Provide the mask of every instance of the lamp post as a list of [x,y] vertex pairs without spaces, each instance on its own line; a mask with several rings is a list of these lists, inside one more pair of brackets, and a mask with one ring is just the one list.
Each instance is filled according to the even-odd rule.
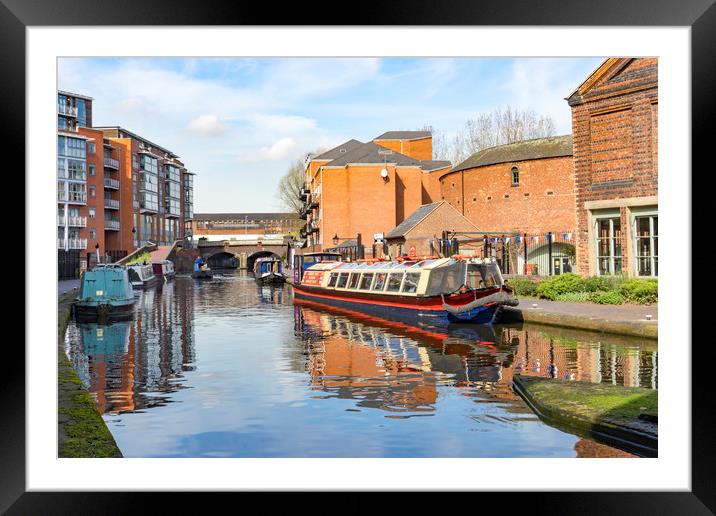
[[132,244],[134,247],[138,247],[136,245],[136,227],[132,227],[132,231],[131,229],[132,235],[132,240],[133,240]]
[[100,261],[99,248],[100,247],[98,242],[97,244],[96,242],[95,247],[97,258],[97,262],[99,265]]
[[[356,233],[356,259],[363,259],[364,257],[362,242],[362,238],[361,233]],[[334,246],[338,247],[339,242],[342,240],[347,240],[353,237],[339,237],[336,233],[332,239]]]

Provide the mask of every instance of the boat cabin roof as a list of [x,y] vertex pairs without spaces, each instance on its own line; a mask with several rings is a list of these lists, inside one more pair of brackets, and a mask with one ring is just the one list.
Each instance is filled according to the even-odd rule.
[[325,261],[312,265],[309,269],[312,271],[319,271],[352,272],[356,271],[361,272],[388,272],[398,270],[412,270],[416,271],[423,270],[430,270],[451,262],[451,258],[438,258],[434,259],[396,261],[358,262],[347,262]]

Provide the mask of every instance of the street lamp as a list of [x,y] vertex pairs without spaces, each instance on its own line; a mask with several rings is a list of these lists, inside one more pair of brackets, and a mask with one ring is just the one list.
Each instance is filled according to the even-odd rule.
[[335,246],[337,246],[340,240],[336,233],[332,239]]

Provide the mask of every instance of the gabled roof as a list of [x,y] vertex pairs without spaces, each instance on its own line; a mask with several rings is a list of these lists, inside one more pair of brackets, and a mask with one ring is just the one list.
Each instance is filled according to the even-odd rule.
[[364,143],[354,139],[351,139],[335,147],[316,156],[309,158],[312,160],[332,160],[338,158],[347,153],[353,150]]
[[453,172],[483,166],[502,163],[554,157],[573,156],[572,135],[563,135],[522,141],[484,149],[474,154],[451,170]]
[[355,147],[353,150],[343,154],[338,158],[324,165],[324,167],[344,167],[349,164],[379,164],[384,163],[394,164],[397,166],[412,166],[420,168],[426,171],[435,170],[451,166],[450,162],[444,161],[422,160],[418,160],[405,155],[385,148],[371,142]]
[[377,137],[373,140],[413,140],[427,138],[432,136],[431,131],[388,131]]
[[402,222],[388,233],[385,237],[387,239],[398,238],[402,237],[419,224],[420,222],[446,202],[445,200],[433,203],[423,205],[418,208]]

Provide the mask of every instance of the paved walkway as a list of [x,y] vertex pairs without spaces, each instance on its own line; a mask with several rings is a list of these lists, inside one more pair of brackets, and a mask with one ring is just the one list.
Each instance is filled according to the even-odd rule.
[[602,305],[591,303],[572,303],[552,301],[525,297],[519,297],[519,306],[512,308],[507,308],[505,314],[508,318],[521,317],[524,321],[528,321],[572,328],[643,337],[658,338],[658,305]]
[[80,279],[73,279],[71,280],[58,280],[58,297],[61,296],[67,292],[74,289],[78,289],[80,284]]

